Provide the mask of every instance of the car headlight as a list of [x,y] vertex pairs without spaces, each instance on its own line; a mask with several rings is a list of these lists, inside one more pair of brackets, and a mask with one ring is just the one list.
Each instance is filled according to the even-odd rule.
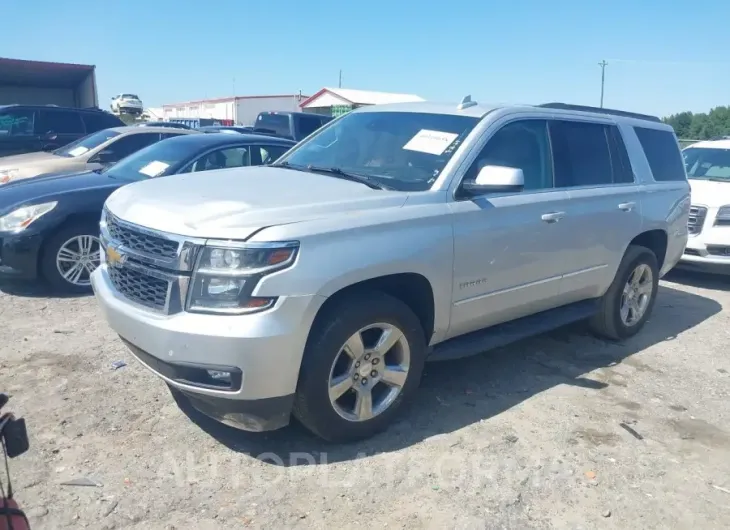
[[294,263],[299,247],[299,242],[273,242],[271,243],[247,243],[228,246],[224,243],[208,245],[202,248],[199,254],[193,276],[188,297],[187,310],[193,312],[240,314],[260,311],[270,308],[276,302],[276,298],[266,297],[255,297],[251,294],[260,279],[264,276],[289,267]]
[[5,184],[9,182],[18,176],[19,170],[17,169],[0,169],[0,184]]
[[21,207],[0,218],[0,232],[18,232],[23,230],[36,220],[52,210],[58,203],[54,201],[35,205]]

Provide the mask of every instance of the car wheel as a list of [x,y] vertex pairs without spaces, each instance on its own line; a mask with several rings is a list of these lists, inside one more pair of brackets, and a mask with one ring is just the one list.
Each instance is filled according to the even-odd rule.
[[41,256],[41,273],[44,279],[54,291],[66,294],[81,294],[91,292],[90,274],[99,266],[101,254],[101,248],[98,225],[90,223],[80,223],[65,227],[51,237],[44,245]]
[[626,251],[613,282],[600,301],[600,307],[598,313],[590,320],[591,328],[598,335],[613,340],[622,340],[632,336],[639,332],[648,320],[654,305],[658,289],[659,273],[657,257],[650,249],[636,245],[630,245]]
[[367,438],[385,429],[393,420],[405,402],[411,398],[419,384],[425,359],[427,344],[419,319],[407,305],[398,299],[381,292],[371,292],[346,297],[325,310],[310,333],[304,353],[294,404],[294,416],[308,429],[323,439],[334,442],[345,442]]

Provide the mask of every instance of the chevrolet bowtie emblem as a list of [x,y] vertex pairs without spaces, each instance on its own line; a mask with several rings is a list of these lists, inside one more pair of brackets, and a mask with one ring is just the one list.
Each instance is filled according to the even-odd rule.
[[127,256],[123,254],[119,251],[113,246],[109,245],[106,251],[106,261],[109,266],[117,268],[118,267],[122,267],[127,260]]

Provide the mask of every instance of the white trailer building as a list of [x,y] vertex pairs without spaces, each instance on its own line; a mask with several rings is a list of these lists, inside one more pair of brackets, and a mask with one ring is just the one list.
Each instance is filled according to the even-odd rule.
[[309,97],[301,94],[280,95],[240,96],[187,102],[163,105],[163,116],[165,120],[173,118],[211,118],[219,120],[232,120],[235,124],[244,126],[253,125],[259,113],[265,111],[300,111],[300,103]]

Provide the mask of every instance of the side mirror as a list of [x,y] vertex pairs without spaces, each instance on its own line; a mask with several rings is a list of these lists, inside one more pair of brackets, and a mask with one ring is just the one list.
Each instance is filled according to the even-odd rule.
[[486,165],[482,168],[474,181],[465,182],[462,187],[464,191],[471,195],[481,195],[489,193],[498,193],[521,192],[524,188],[524,175],[522,169],[503,166]]
[[88,162],[95,163],[106,164],[114,162],[115,154],[110,150],[103,150],[98,153],[91,158]]

